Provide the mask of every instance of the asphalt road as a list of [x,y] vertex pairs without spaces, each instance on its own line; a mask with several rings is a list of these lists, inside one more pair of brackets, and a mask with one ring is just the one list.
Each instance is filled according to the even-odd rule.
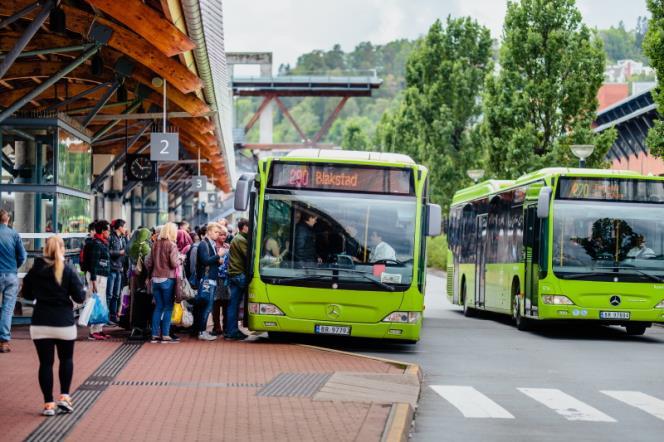
[[418,363],[426,374],[412,437],[417,441],[664,441],[664,327],[652,327],[641,337],[629,337],[619,327],[546,327],[535,332],[520,332],[506,319],[499,316],[465,319],[460,309],[446,302],[444,279],[439,275],[429,274],[422,340],[416,345],[390,345],[367,341],[350,341],[339,347],[345,350]]

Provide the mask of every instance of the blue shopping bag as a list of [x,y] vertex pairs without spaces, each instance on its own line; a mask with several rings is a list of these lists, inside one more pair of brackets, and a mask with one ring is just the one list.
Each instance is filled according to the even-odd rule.
[[95,293],[91,296],[95,299],[93,310],[90,317],[89,322],[90,325],[99,324],[107,324],[109,320],[109,311],[106,305],[102,302],[97,293]]

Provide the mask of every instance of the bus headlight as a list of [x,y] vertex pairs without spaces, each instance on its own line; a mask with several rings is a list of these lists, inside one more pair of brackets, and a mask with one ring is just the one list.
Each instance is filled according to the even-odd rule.
[[249,303],[249,311],[251,314],[272,315],[285,315],[278,307],[273,304],[267,303]]
[[574,303],[567,297],[563,295],[545,295],[541,297],[544,304],[563,305],[574,305]]
[[664,300],[663,300],[655,306],[655,308],[664,309]]
[[383,319],[382,322],[395,323],[417,323],[421,316],[421,312],[412,312],[398,311],[390,314]]

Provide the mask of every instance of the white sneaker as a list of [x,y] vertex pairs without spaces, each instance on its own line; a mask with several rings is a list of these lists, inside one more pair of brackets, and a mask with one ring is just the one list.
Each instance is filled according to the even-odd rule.
[[209,341],[213,341],[217,339],[217,337],[210,334],[209,332],[205,331],[200,333],[199,332],[198,339],[200,340]]

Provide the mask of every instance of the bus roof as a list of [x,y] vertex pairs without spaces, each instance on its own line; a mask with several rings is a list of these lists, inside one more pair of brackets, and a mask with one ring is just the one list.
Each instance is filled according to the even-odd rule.
[[332,149],[303,148],[305,149],[297,149],[290,152],[285,156],[280,158],[308,160],[312,159],[333,160],[389,163],[397,165],[415,165],[415,163],[408,155],[396,153],[359,151]]
[[557,176],[567,175],[583,177],[611,177],[634,178],[650,178],[633,171],[621,170],[597,169],[574,168],[555,167],[557,168],[545,168],[524,175],[515,180],[488,180],[460,190],[455,193],[453,198],[452,205],[472,200],[496,193],[511,187],[518,187],[533,182]]

